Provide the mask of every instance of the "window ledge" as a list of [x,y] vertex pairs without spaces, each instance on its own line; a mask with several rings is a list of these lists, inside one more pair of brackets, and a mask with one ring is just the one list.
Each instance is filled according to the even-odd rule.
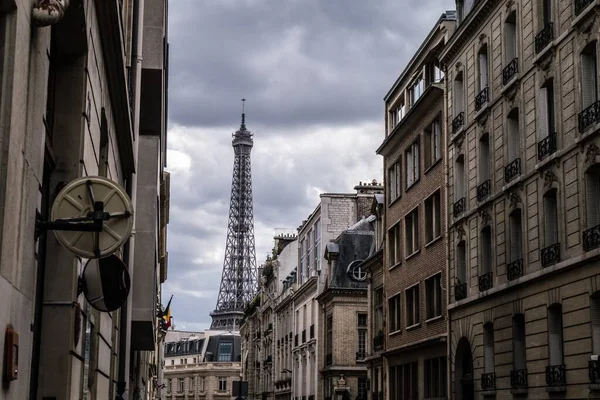
[[505,95],[503,94],[515,85],[515,84],[519,79],[519,74],[518,72],[505,84],[504,84],[501,90],[501,95]]
[[402,330],[400,329],[397,330],[392,332],[391,331],[388,335],[389,337],[396,336],[402,332]]
[[483,396],[486,397],[496,396],[496,391],[495,389],[493,390],[483,390],[482,393]]
[[406,256],[405,260],[408,260],[414,257],[418,254],[420,253],[420,249],[415,250],[413,253],[409,254],[411,255]]
[[550,386],[546,387],[546,392],[553,393],[555,393],[566,392],[567,388],[566,385],[564,386]]
[[576,143],[579,143],[586,140],[590,137],[596,134],[600,129],[600,123],[595,123],[586,128],[584,131],[580,133],[580,138],[576,139]]
[[420,325],[420,323],[418,323],[405,327],[406,331],[412,330],[418,328]]
[[489,105],[491,101],[489,98],[481,107],[480,110],[476,112],[475,117],[476,120],[480,118],[481,116],[485,114],[489,107]]
[[589,389],[592,391],[600,391],[600,384],[593,384],[593,383],[589,385]]
[[430,171],[441,162],[442,158],[440,155],[440,158],[439,158],[433,162],[430,166],[425,169],[424,174],[426,174]]
[[439,235],[427,243],[425,244],[425,248],[426,248],[432,245],[438,241],[444,236],[440,234],[441,235]]
[[399,268],[402,264],[402,262],[398,262],[396,263],[390,267],[389,266],[388,271],[390,271],[397,268],[398,266]]
[[571,24],[571,27],[574,28],[579,24],[585,19],[588,17],[592,9],[599,5],[600,5],[600,1],[598,0],[594,0],[577,16],[574,18]]
[[388,208],[390,207],[400,200],[403,197],[400,195],[398,196],[394,199],[389,202],[388,207]]
[[406,187],[404,191],[407,192],[417,184],[420,180],[420,175],[419,178],[415,179],[415,181],[411,183],[411,185]]
[[554,46],[554,39],[547,44],[545,48],[540,51],[539,53],[534,56],[533,60],[533,64],[536,64],[546,57],[546,56],[550,54],[550,48],[551,50]]
[[451,134],[450,142],[453,143],[463,134],[465,128],[464,127],[465,124],[463,123],[457,130],[457,131]]
[[430,318],[425,320],[425,323],[430,323],[435,322],[442,319],[443,317],[443,315],[438,315],[438,316]]
[[509,392],[514,395],[516,396],[521,395],[527,395],[528,393],[528,388],[514,388]]

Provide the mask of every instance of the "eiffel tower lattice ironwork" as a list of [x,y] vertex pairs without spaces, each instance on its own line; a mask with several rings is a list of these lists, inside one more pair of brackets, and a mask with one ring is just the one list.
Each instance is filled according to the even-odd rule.
[[253,146],[253,135],[245,126],[245,114],[243,109],[241,126],[233,135],[232,145],[235,153],[226,245],[222,275],[216,308],[211,314],[212,320],[211,329],[231,331],[239,330],[245,307],[253,298],[257,291],[257,273],[255,251],[251,169],[251,150]]

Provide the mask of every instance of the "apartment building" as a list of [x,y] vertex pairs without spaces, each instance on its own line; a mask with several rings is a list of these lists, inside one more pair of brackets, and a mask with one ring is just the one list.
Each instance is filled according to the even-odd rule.
[[167,332],[164,347],[164,367],[165,389],[162,396],[157,398],[166,400],[185,399],[203,399],[207,400],[220,399],[232,399],[233,382],[242,380],[241,369],[240,336],[229,332],[209,331],[199,332],[171,331]]
[[[168,221],[169,175],[165,173],[167,42],[167,0],[72,1],[9,0],[2,2],[0,9],[0,139],[0,313],[0,348],[6,362],[9,348],[14,351],[13,372],[3,383],[0,399],[113,399],[154,396],[160,377],[156,353],[161,339],[157,325],[157,306],[160,302],[160,286],[167,278],[166,226]],[[54,200],[65,184],[77,178],[95,175],[108,178],[126,191],[133,204],[136,240],[130,239],[114,253],[126,264],[132,286],[126,302],[118,311],[108,313],[93,309],[78,288],[79,278],[87,261],[63,247],[52,232],[38,229],[37,220],[49,221]],[[14,341],[6,342],[9,330]]]
[[[447,396],[446,365],[447,323],[445,302],[446,274],[446,251],[444,210],[446,201],[444,159],[444,77],[439,55],[453,33],[456,23],[455,12],[449,11],[442,14],[427,37],[385,97],[386,113],[386,136],[377,153],[383,156],[386,175],[386,195],[384,213],[386,236],[382,286],[374,288],[374,303],[379,307],[375,314],[377,345],[382,350],[387,398],[406,399],[441,398]],[[382,315],[388,319],[382,321]]]
[[450,393],[452,398],[465,399],[493,395],[503,398],[513,395],[527,395],[530,399],[599,397],[600,307],[600,263],[600,155],[600,103],[598,98],[599,2],[589,0],[559,1],[526,0],[457,2],[458,26],[439,58],[445,67],[448,114],[447,118],[448,206],[449,275],[450,363]]

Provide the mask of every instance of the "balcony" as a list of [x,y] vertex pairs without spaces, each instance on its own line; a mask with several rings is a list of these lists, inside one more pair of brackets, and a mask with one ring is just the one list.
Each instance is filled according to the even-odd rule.
[[488,179],[479,185],[478,184],[477,191],[477,202],[481,202],[487,198],[491,193],[491,180]]
[[301,335],[302,341],[302,343],[306,343],[306,330],[303,330]]
[[546,24],[544,28],[536,35],[535,40],[535,51],[537,55],[539,53],[547,47],[554,38],[553,35],[553,23],[551,22]]
[[315,335],[314,337],[314,324],[310,326],[309,333],[309,337],[310,339],[314,339]]
[[563,365],[552,365],[546,367],[546,381],[547,385],[552,387],[561,386],[566,386],[566,367],[563,363]]
[[454,289],[454,296],[456,301],[459,301],[466,298],[467,296],[467,283],[465,282],[463,283],[459,283],[455,284]]
[[507,85],[516,75],[518,71],[518,58],[515,58],[509,62],[503,69],[502,73],[503,79],[503,85]]
[[380,332],[380,333],[373,337],[373,346],[374,350],[379,350],[383,348],[383,332]]
[[364,351],[358,351],[360,352],[356,352],[356,360],[359,361],[363,361],[366,357],[366,352]]
[[325,355],[325,365],[328,366],[332,365],[332,353],[329,353]]
[[584,9],[592,3],[595,1],[593,0],[576,0],[574,1],[575,7],[575,14],[576,16],[580,14]]
[[478,281],[479,291],[482,292],[488,290],[493,287],[493,276],[491,271],[480,276],[479,277]]
[[594,227],[583,232],[583,247],[585,251],[589,251],[598,247],[600,247],[600,225]]
[[484,104],[486,104],[489,100],[489,89],[487,86],[482,90],[481,90],[479,94],[476,96],[475,101],[475,110],[478,111],[482,108]]
[[527,369],[522,369],[518,370],[512,370],[510,374],[510,382],[512,389],[526,388],[528,385],[527,373]]
[[582,133],[589,127],[594,124],[600,122],[600,101],[596,101],[578,114],[578,119],[579,131]]
[[462,127],[464,124],[464,119],[465,113],[463,112],[461,112],[453,119],[452,124],[452,132],[453,134],[457,132],[461,126]]
[[456,218],[465,211],[466,207],[466,201],[465,196],[457,201],[453,204],[453,212],[454,218]]
[[560,244],[556,243],[541,250],[541,259],[542,267],[547,267],[547,266],[555,264],[560,261]]
[[521,160],[520,158],[516,158],[516,159],[509,163],[505,168],[505,182],[508,183],[521,174]]
[[481,375],[481,386],[483,391],[495,390],[495,374],[493,373],[485,373]]
[[519,259],[508,264],[507,267],[507,279],[509,280],[513,280],[523,276],[524,272],[524,266],[523,259]]
[[556,133],[550,133],[549,136],[541,140],[538,144],[538,158],[541,162],[541,160],[557,151],[557,137]]
[[590,360],[588,363],[588,367],[589,379],[590,383],[596,385],[600,384],[600,361],[598,360]]
[[299,339],[298,341],[299,337],[297,333],[294,337],[294,345],[296,348],[299,344]]

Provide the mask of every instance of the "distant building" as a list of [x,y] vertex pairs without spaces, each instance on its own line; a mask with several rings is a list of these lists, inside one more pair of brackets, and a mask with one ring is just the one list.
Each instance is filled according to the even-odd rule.
[[161,398],[165,400],[176,399],[204,400],[221,399],[231,399],[233,382],[241,379],[241,341],[239,335],[225,332],[207,330],[202,332],[168,331],[165,339],[164,352],[164,379],[165,389]]

